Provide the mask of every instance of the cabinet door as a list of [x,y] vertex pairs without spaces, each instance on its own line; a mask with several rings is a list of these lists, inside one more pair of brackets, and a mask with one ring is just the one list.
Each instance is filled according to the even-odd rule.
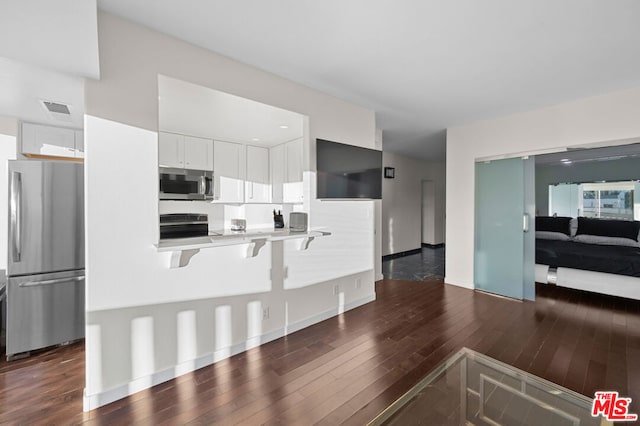
[[269,152],[268,148],[251,146],[247,146],[247,159],[245,193],[245,201],[248,203],[266,203],[270,201],[269,159]]
[[186,169],[201,170],[213,170],[213,140],[188,136],[184,136],[184,160]]
[[294,203],[303,201],[303,142],[301,138],[293,141],[289,142],[284,145],[285,149],[285,181],[283,191],[283,202],[292,202]]
[[75,157],[78,158],[84,158],[84,132],[81,130],[76,130],[75,133]]
[[52,156],[65,157],[75,157],[75,129],[54,127],[29,123],[22,123],[22,154],[31,154]]
[[244,176],[245,172],[244,159],[244,146],[238,144],[219,141],[214,141],[214,182],[215,200],[221,202],[240,203],[244,202]]
[[159,144],[158,148],[159,152],[159,166],[163,167],[184,168],[184,136],[170,133],[160,132],[159,135]]
[[285,149],[284,145],[278,145],[270,148],[270,164],[271,176],[272,198],[272,203],[283,203],[283,188],[285,177]]

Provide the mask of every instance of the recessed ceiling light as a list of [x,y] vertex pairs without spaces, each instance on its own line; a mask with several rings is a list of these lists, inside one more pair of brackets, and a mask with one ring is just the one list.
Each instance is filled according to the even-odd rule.
[[256,142],[261,140],[258,138],[252,138],[252,141]]
[[565,158],[563,159],[559,160],[563,162],[570,161],[569,159]]
[[287,125],[280,125],[280,128],[283,129],[287,129],[290,127]]
[[572,164],[572,161],[568,160],[564,161],[562,161],[563,164],[568,165]]

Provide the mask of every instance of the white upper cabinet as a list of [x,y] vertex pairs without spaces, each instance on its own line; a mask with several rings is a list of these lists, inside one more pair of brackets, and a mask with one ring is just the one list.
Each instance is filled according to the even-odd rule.
[[184,168],[184,135],[161,132],[159,134],[159,166],[161,167]]
[[285,148],[283,144],[275,146],[270,149],[270,165],[271,175],[272,203],[283,203],[283,191],[285,176]]
[[245,169],[245,146],[239,144],[220,141],[215,140],[214,145],[214,200],[218,202],[240,203],[244,203]]
[[22,123],[21,132],[21,152],[26,155],[37,155],[76,158],[85,156],[82,147],[82,151],[78,151],[78,143],[83,142],[83,136],[76,137],[77,133],[83,134],[82,132],[74,129],[65,128],[29,123]]
[[252,146],[247,146],[246,150],[247,161],[245,191],[245,201],[248,203],[266,203],[270,202],[270,196],[271,188],[269,174],[270,176],[269,163],[269,148]]
[[270,149],[270,161],[272,192],[272,203],[299,203],[303,202],[303,139],[301,138],[279,145],[275,146]]
[[159,132],[159,167],[182,168],[196,170],[213,170],[213,140],[163,132]]
[[214,171],[213,162],[213,140],[188,136],[184,136],[184,160],[186,169],[201,170],[207,170]]
[[78,158],[84,158],[84,132],[81,130],[75,130],[75,157]]
[[301,138],[284,144],[285,156],[285,171],[283,193],[283,202],[298,203],[302,202],[304,197],[303,194],[303,140]]

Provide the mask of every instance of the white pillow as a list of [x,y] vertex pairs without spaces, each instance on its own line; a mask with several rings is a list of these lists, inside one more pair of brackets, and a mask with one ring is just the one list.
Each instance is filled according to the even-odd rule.
[[543,231],[536,231],[536,239],[556,240],[565,241],[570,241],[571,239],[569,236],[561,232]]
[[640,243],[632,239],[619,237],[614,237],[600,236],[584,234],[579,234],[572,239],[577,242],[593,244],[604,245],[616,245],[621,246],[640,247]]

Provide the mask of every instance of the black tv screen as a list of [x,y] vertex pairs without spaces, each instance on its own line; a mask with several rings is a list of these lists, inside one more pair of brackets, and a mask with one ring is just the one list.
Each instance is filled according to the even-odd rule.
[[382,151],[370,149],[319,139],[316,140],[317,194],[317,199],[382,199]]

